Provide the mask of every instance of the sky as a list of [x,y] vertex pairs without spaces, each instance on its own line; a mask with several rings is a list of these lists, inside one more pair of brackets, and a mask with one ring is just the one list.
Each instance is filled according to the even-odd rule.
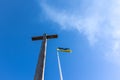
[[61,66],[63,75],[63,80],[120,80],[120,23],[120,0],[99,0],[101,1],[95,0],[16,0],[1,0],[0,3],[0,80],[33,80],[34,78],[37,63],[41,45],[41,41],[33,41],[30,39],[34,36],[40,36],[45,33],[50,34],[58,34],[58,38],[54,39],[48,40],[47,45],[46,68],[45,66],[45,80],[60,80],[59,72],[58,68],[57,59],[56,48],[59,47],[68,48],[72,49],[73,53],[59,53],[61,62]]

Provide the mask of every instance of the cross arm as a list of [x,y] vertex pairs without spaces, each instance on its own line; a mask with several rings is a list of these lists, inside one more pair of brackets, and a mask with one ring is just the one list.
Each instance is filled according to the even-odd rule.
[[[53,38],[57,38],[59,36],[56,34],[52,35],[46,35],[46,38],[49,39]],[[43,36],[35,36],[37,37],[32,37],[32,41],[38,40],[42,40],[43,38]]]

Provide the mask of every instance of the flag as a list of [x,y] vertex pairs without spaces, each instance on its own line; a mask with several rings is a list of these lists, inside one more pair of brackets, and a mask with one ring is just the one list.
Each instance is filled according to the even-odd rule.
[[64,52],[69,52],[69,53],[73,51],[69,48],[62,48],[58,47],[57,50],[57,51]]

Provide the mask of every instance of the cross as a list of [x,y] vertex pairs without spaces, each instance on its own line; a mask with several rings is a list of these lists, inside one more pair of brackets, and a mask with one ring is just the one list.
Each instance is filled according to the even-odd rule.
[[41,40],[42,40],[41,50],[38,58],[38,61],[35,74],[34,79],[35,80],[44,80],[44,74],[45,68],[46,54],[47,40],[48,39],[56,38],[59,36],[55,34],[53,35],[42,34],[44,35],[42,36],[32,37],[32,41]]

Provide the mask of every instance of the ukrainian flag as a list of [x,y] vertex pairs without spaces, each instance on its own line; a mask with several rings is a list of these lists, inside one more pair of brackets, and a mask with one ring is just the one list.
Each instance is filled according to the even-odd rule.
[[58,47],[57,50],[57,51],[62,52],[67,52],[71,53],[73,51],[69,48],[62,48]]

